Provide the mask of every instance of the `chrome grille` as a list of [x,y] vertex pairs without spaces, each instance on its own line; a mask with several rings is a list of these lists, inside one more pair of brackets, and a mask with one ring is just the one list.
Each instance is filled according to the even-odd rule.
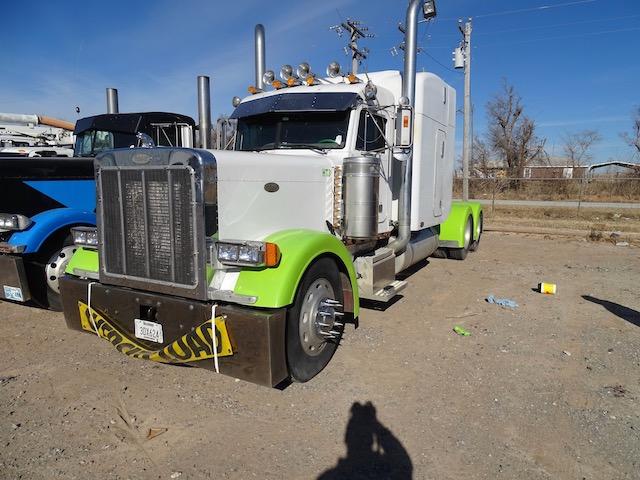
[[197,285],[198,281],[196,261],[197,245],[195,241],[195,187],[194,172],[192,167],[173,165],[161,167],[105,167],[100,170],[99,183],[102,214],[101,232],[103,241],[102,256],[104,272],[110,276],[142,279],[153,282],[189,287]]

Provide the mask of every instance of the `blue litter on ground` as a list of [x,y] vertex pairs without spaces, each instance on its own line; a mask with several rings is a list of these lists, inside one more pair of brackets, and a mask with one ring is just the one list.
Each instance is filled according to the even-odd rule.
[[510,308],[514,309],[520,306],[513,300],[505,298],[497,298],[492,295],[489,295],[485,300],[489,303],[498,305],[504,308]]

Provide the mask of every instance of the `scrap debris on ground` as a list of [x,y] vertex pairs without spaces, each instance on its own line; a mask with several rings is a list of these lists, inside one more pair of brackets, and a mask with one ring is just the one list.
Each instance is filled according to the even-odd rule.
[[[380,310],[363,309],[359,330],[349,329],[330,366],[310,383],[271,390],[201,370],[160,365],[119,355],[111,345],[87,334],[66,330],[62,315],[0,302],[0,341],[4,359],[0,367],[0,478],[71,479],[223,478],[228,479],[333,479],[348,471],[352,478],[477,479],[638,479],[640,470],[640,248],[527,235],[486,233],[480,250],[462,262],[434,259],[413,274],[402,298]],[[532,287],[542,278],[551,278],[562,287],[562,296],[539,295]],[[519,309],[497,308],[484,300],[487,291],[518,300]],[[450,331],[456,324],[472,335],[463,339]]]

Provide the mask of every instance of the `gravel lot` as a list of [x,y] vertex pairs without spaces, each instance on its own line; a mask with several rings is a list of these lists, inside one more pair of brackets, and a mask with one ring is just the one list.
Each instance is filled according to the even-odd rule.
[[[0,302],[0,346],[5,358],[0,367],[0,478],[50,479],[129,478],[335,479],[339,478],[450,479],[640,479],[640,249],[601,243],[510,234],[486,234],[480,249],[463,262],[435,259],[411,274],[403,297],[384,310],[364,309],[359,330],[349,329],[343,344],[326,370],[312,382],[274,391],[201,370],[160,365],[119,355],[110,344],[89,335],[66,330],[62,315]],[[485,303],[487,294],[514,299],[520,306],[513,310]],[[558,295],[548,297],[532,290],[540,280],[558,283]],[[456,324],[465,327],[472,336],[458,336],[451,330]],[[150,428],[159,429],[156,438],[146,439]]]

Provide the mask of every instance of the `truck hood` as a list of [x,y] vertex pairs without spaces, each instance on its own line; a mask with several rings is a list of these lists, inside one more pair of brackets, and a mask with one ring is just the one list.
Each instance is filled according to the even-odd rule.
[[333,213],[333,172],[331,160],[323,155],[297,155],[228,151],[212,151],[217,160],[218,180],[218,209],[219,239],[260,240],[273,233],[291,228],[304,228],[327,232],[326,220],[331,220]]

